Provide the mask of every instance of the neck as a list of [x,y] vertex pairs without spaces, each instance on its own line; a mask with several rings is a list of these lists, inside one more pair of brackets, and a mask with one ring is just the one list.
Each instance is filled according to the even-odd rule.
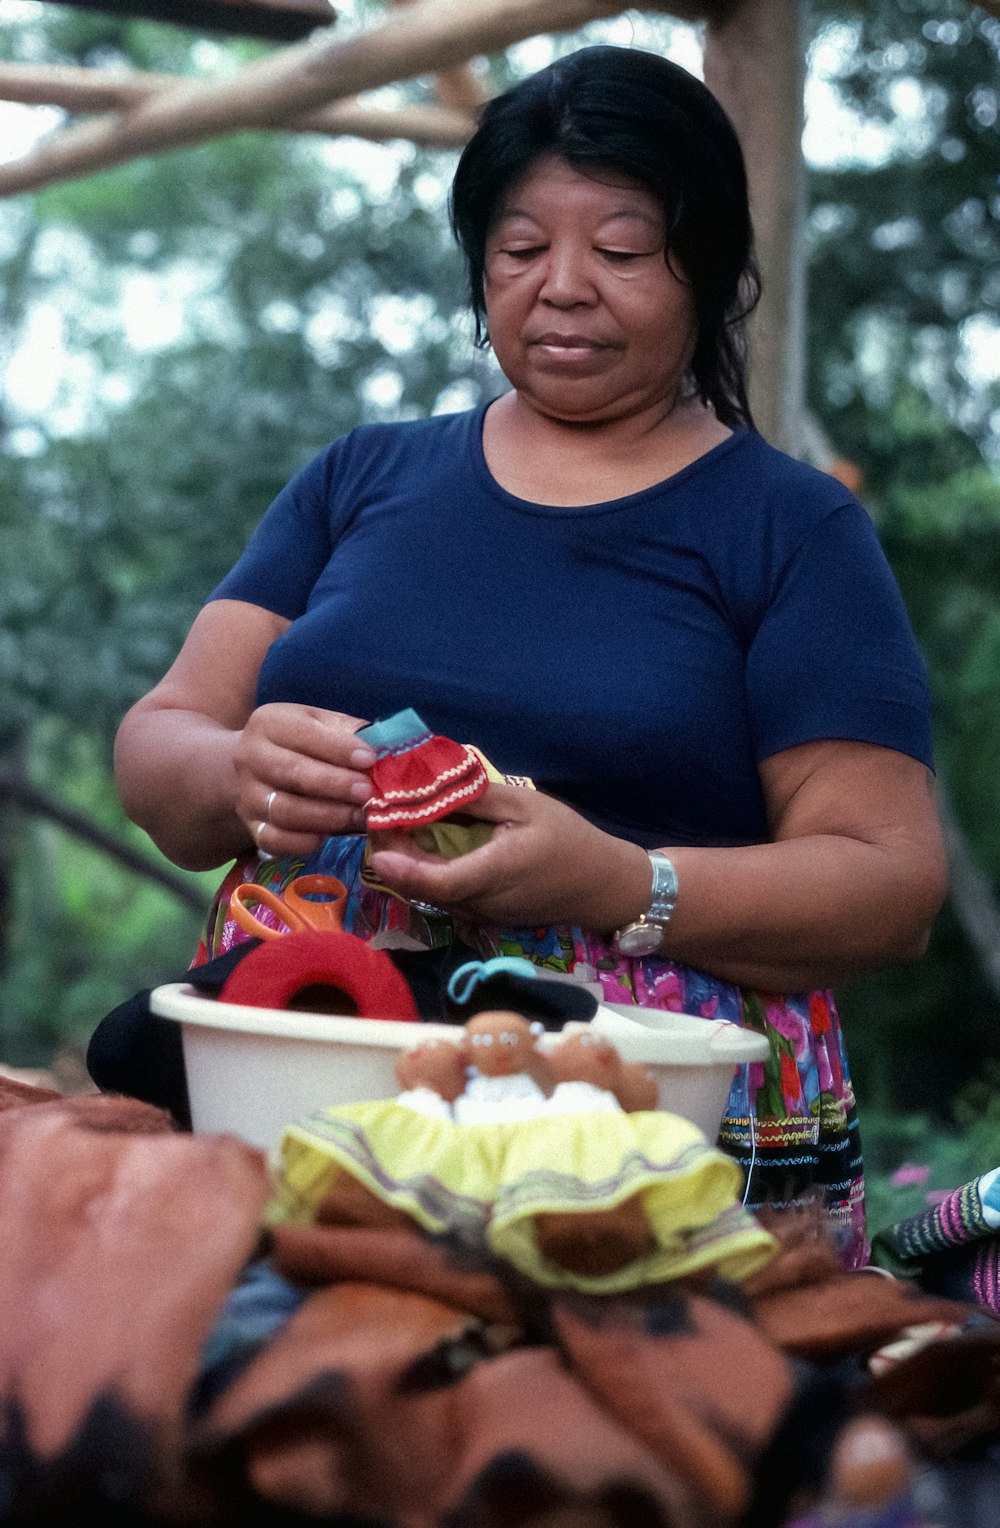
[[489,469],[501,486],[518,496],[535,502],[568,506],[609,501],[663,482],[726,439],[731,433],[698,398],[683,397],[673,407],[662,401],[638,411],[600,420],[579,420],[547,414],[513,391],[489,407],[483,426],[483,446]]
[[658,399],[638,409],[623,409],[617,413],[594,418],[551,414],[515,390],[503,396],[495,406],[503,409],[510,425],[526,439],[534,439],[556,448],[562,443],[577,452],[591,447],[600,454],[632,452],[677,430],[685,430],[701,416],[715,417],[698,398],[686,395],[679,388],[670,398]]

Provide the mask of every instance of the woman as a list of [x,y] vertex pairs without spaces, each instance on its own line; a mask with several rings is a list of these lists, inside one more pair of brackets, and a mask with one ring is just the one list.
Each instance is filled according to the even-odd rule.
[[[348,926],[362,933],[403,925],[427,944],[461,937],[565,968],[594,967],[609,998],[734,1019],[767,1032],[772,1056],[735,1089],[721,1139],[752,1171],[749,1203],[801,1197],[817,1184],[840,1232],[845,1263],[862,1262],[866,1248],[854,1103],[829,984],[887,961],[919,956],[944,891],[944,863],[933,801],[926,681],[899,596],[864,511],[838,483],[775,452],[753,432],[746,400],[740,326],[756,289],[744,169],[736,137],[710,92],[677,66],[639,51],[595,47],[559,61],[490,104],[456,171],[452,222],[468,263],[473,305],[512,389],[481,410],[410,424],[362,427],[326,450],[278,496],[239,563],[208,600],[167,677],[124,718],[115,755],[124,806],[176,863],[196,869],[238,858],[237,874],[281,883],[307,862],[353,880]],[[538,791],[494,785],[473,810],[497,825],[488,844],[457,860],[434,859],[400,836],[373,855],[383,892],[357,881],[372,753],[354,737],[361,724],[412,705],[436,732],[478,745],[503,772],[532,777]],[[212,952],[231,935],[218,914]]]

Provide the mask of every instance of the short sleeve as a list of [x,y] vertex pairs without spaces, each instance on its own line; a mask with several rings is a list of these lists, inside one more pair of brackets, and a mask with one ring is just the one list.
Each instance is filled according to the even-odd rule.
[[335,447],[329,447],[292,479],[273,501],[235,565],[208,597],[208,601],[230,599],[258,605],[292,621],[305,612],[311,591],[329,561],[334,539],[331,503],[331,484]]
[[747,695],[754,752],[757,762],[789,747],[822,739],[849,739],[890,747],[932,766],[930,706],[925,663],[913,635],[903,600],[867,513],[855,500],[831,510],[809,534],[780,571],[769,604],[753,638],[747,658]]

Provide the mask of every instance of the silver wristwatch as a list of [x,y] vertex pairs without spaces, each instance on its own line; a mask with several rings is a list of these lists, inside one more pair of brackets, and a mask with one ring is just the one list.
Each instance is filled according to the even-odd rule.
[[671,860],[660,851],[649,851],[653,874],[650,902],[646,912],[614,932],[612,943],[617,953],[629,957],[638,957],[655,953],[660,949],[663,933],[675,908],[678,892],[678,878]]

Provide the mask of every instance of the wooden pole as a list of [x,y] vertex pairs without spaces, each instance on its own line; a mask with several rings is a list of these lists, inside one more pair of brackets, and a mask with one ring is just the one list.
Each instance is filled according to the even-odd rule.
[[802,0],[737,0],[723,17],[710,18],[706,32],[705,79],[732,119],[744,147],[764,293],[751,325],[751,404],[758,427],[770,441],[794,455],[802,455],[801,422],[804,410],[804,238],[805,174],[801,146],[804,115],[805,31]]
[[472,0],[419,0],[390,14],[381,24],[361,35],[341,41],[325,37],[291,47],[249,66],[231,79],[209,84],[193,80],[145,100],[121,118],[80,124],[50,137],[38,152],[0,168],[0,196],[91,173],[144,155],[202,141],[223,132],[272,125],[360,92],[424,73],[439,74],[478,54],[496,52],[534,34],[570,31],[597,17],[612,16],[621,9],[620,0]]
[[[486,96],[469,63],[465,62],[449,70],[439,73],[435,79],[435,94],[442,105],[474,115],[485,102]],[[391,5],[400,6],[413,4],[416,0],[388,0]]]
[[[63,66],[40,66],[0,62],[0,100],[59,106],[73,113],[128,111],[153,96],[184,82],[174,75],[135,71],[124,74],[109,70]],[[336,136],[351,135],[382,142],[399,137],[429,147],[453,148],[464,146],[475,127],[475,117],[470,111],[417,103],[395,109],[370,107],[354,101],[344,101],[286,121],[267,124],[274,129]],[[45,143],[39,146],[38,155],[44,156]]]

